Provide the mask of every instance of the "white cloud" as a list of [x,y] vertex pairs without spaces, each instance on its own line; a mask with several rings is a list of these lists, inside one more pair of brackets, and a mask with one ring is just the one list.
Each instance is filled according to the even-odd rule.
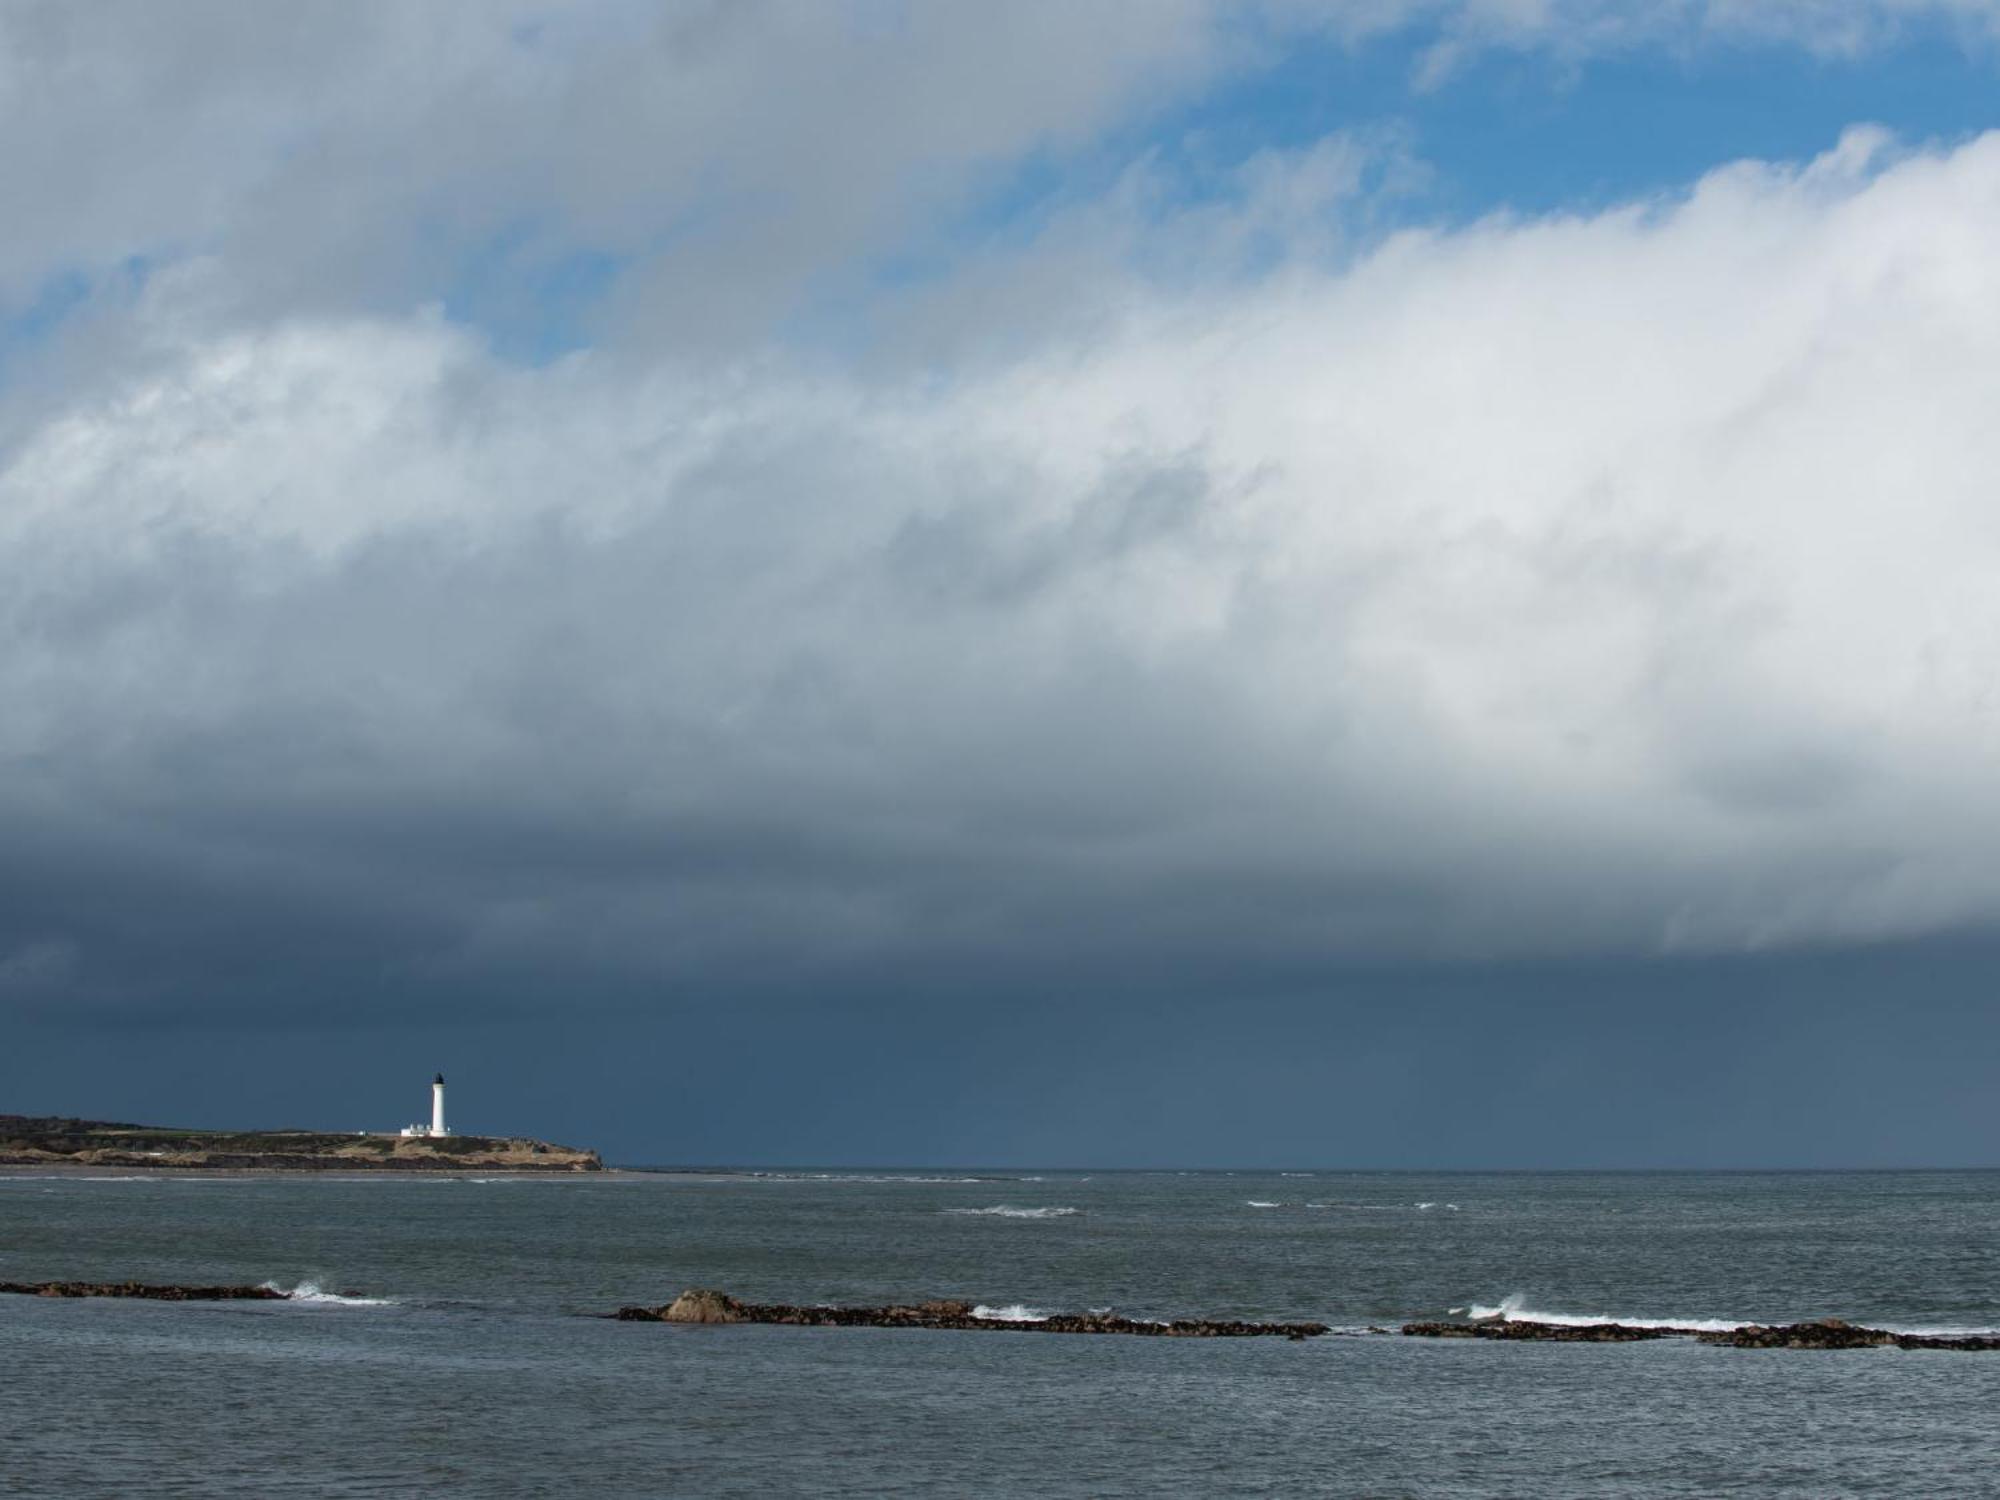
[[[906,962],[1307,964],[1346,955],[1720,949],[1917,934],[2000,917],[2000,687],[1990,374],[2000,359],[2000,136],[1911,156],[1864,132],[1803,170],[1749,163],[1716,171],[1683,200],[1397,236],[1343,267],[1308,254],[1255,279],[1146,281],[1085,255],[1107,315],[1084,340],[1049,334],[954,380],[825,368],[765,352],[699,372],[584,356],[523,372],[434,315],[212,321],[190,284],[155,286],[136,309],[135,351],[0,452],[1,829],[122,868],[162,868],[244,903],[303,900],[420,967],[513,963],[556,952],[685,977]],[[0,951],[147,951],[128,912],[39,904],[0,935]],[[1245,215],[1317,201],[1341,155],[1261,168]]]
[[1429,75],[1438,82],[1466,55],[1490,48],[1547,51],[1574,61],[1646,47],[1773,45],[1799,48],[1820,57],[1850,57],[1897,43],[1918,27],[1941,28],[1973,47],[1989,44],[2000,31],[2000,5],[1993,0],[1278,0],[1274,13],[1295,23],[1318,24],[1357,39],[1427,25],[1440,32]]
[[2000,10],[1992,0],[1273,0],[1256,8],[1179,0],[1143,4],[646,4],[623,0],[582,8],[532,0],[259,4],[238,0],[113,0],[87,7],[27,0],[0,10],[0,134],[19,146],[0,157],[9,233],[0,238],[0,324],[72,275],[117,282],[126,269],[213,262],[212,295],[248,317],[396,312],[453,288],[494,318],[533,317],[538,288],[573,271],[576,256],[618,271],[617,295],[593,327],[600,338],[709,356],[755,338],[883,253],[932,250],[958,212],[1027,163],[1090,154],[1108,133],[1192,100],[1218,80],[1252,76],[1307,32],[1360,43],[1392,33],[1434,38],[1425,78],[1435,85],[1465,56],[1495,48],[1547,53],[1570,63],[1633,49],[1765,43],[1847,55],[1890,44],[1918,23],[1951,25],[1972,45],[1990,42]]
[[1142,18],[1106,6],[699,3],[572,6],[528,0],[263,4],[200,0],[167,8],[129,0],[85,7],[31,0],[0,12],[0,134],[17,145],[0,159],[9,231],[0,241],[0,315],[31,303],[54,278],[211,256],[221,263],[215,292],[254,315],[395,310],[453,283],[534,281],[581,253],[632,263],[640,291],[621,306],[663,340],[693,343],[764,327],[845,260],[877,251],[1028,152],[1072,148],[1109,124],[1196,84],[1228,60],[1197,0],[1156,0]]
[[1423,90],[1445,86],[1468,61],[1493,51],[1540,54],[1572,66],[1646,49],[1669,49],[1686,55],[1721,48],[1789,47],[1822,59],[1853,59],[1888,49],[1921,32],[1942,32],[1966,49],[1987,53],[2000,35],[2000,4],[1993,0],[1271,0],[1264,12],[1280,27],[1322,32],[1356,45],[1394,34],[1429,36],[1412,80]]

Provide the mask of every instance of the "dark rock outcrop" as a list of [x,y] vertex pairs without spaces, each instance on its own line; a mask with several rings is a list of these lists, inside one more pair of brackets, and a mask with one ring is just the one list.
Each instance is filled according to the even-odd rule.
[[866,1327],[1187,1337],[1280,1336],[1298,1340],[1328,1333],[1327,1325],[1312,1322],[1276,1323],[1200,1319],[1153,1322],[1130,1319],[1107,1313],[1058,1314],[1030,1321],[976,1317],[973,1305],[962,1301],[937,1301],[869,1307],[827,1307],[747,1303],[711,1289],[690,1289],[668,1304],[656,1307],[627,1306],[610,1315],[617,1320],[708,1324],[749,1323],[823,1327]]
[[1885,1347],[1966,1351],[2000,1351],[2000,1337],[1916,1335],[1852,1325],[1836,1318],[1785,1325],[1748,1325],[1730,1330],[1697,1332],[1685,1329],[1642,1327],[1610,1323],[1576,1326],[1523,1321],[1417,1322],[1403,1325],[1402,1334],[1423,1337],[1555,1342],[1632,1342],[1691,1336],[1703,1344],[1742,1348],[1835,1350]]
[[0,1282],[0,1294],[12,1294],[67,1298],[98,1297],[131,1298],[173,1301],[259,1300],[289,1300],[292,1294],[266,1286],[197,1286],[149,1284],[134,1282],[104,1283],[60,1281],[36,1283]]
[[1787,1325],[1750,1325],[1732,1330],[1698,1334],[1701,1343],[1743,1348],[1836,1350],[1881,1347],[1975,1351],[2000,1350],[2000,1336],[1954,1336],[1905,1334],[1853,1325],[1835,1318]]

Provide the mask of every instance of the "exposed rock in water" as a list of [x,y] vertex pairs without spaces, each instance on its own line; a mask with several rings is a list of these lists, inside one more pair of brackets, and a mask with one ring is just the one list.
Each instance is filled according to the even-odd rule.
[[1703,1344],[1743,1348],[1836,1350],[1883,1347],[1969,1351],[2000,1350],[2000,1336],[1913,1335],[1852,1325],[1837,1318],[1777,1326],[1749,1325],[1730,1330],[1697,1332],[1688,1329],[1645,1327],[1609,1323],[1575,1326],[1521,1320],[1466,1322],[1417,1322],[1403,1325],[1402,1334],[1421,1337],[1560,1342],[1631,1342],[1691,1336]]
[[2000,1350],[2000,1337],[1904,1334],[1852,1325],[1836,1318],[1779,1326],[1750,1325],[1732,1330],[1698,1334],[1701,1343],[1747,1348],[1818,1349],[1847,1349],[1877,1347],[1971,1351]]
[[[728,1295],[712,1289],[690,1289],[682,1293],[669,1305],[657,1312],[660,1321],[710,1324],[745,1322],[741,1305]],[[633,1309],[625,1309],[620,1311],[622,1317]]]
[[1633,1342],[1680,1336],[1681,1330],[1631,1326],[1614,1323],[1573,1325],[1494,1320],[1477,1322],[1415,1322],[1403,1325],[1401,1332],[1410,1336],[1518,1341],[1588,1342]]
[[1229,1320],[1138,1321],[1107,1313],[1058,1314],[1036,1319],[1005,1319],[975,1316],[973,1303],[946,1300],[872,1307],[823,1307],[746,1303],[714,1289],[688,1289],[671,1302],[659,1307],[627,1306],[611,1316],[619,1320],[705,1324],[750,1323],[826,1327],[872,1327],[1188,1337],[1280,1336],[1298,1340],[1327,1333],[1328,1326],[1317,1322],[1264,1323]]
[[149,1284],[134,1282],[104,1283],[60,1281],[36,1283],[0,1282],[0,1293],[64,1298],[107,1297],[177,1301],[252,1300],[289,1300],[292,1294],[267,1286],[194,1286]]

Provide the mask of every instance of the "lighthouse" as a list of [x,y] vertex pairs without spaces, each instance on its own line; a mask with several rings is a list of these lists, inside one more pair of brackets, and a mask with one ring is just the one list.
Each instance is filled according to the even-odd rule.
[[449,1134],[445,1121],[444,1097],[445,1079],[441,1072],[436,1074],[432,1086],[432,1106],[431,1121],[429,1125],[413,1124],[402,1129],[400,1135],[407,1138],[443,1137]]

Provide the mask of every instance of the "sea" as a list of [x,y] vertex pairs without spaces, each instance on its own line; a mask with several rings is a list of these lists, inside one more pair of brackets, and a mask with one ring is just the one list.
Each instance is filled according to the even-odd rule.
[[[298,1293],[292,1302],[184,1304],[0,1296],[0,1493],[23,1496],[1833,1496],[2000,1495],[2000,1353],[1757,1351],[1671,1340],[1623,1345],[1507,1343],[1401,1337],[1404,1320],[1478,1316],[1718,1326],[1827,1317],[1919,1331],[2000,1331],[2000,1172],[1479,1174],[798,1169],[755,1172],[628,1171],[597,1176],[0,1175],[0,1280],[95,1279],[272,1284]],[[750,1300],[848,1304],[963,1297],[1006,1317],[1105,1307],[1130,1316],[1321,1320],[1338,1332],[1309,1342],[750,1326],[698,1327],[606,1320],[622,1304],[660,1304],[687,1287],[716,1287]]]

